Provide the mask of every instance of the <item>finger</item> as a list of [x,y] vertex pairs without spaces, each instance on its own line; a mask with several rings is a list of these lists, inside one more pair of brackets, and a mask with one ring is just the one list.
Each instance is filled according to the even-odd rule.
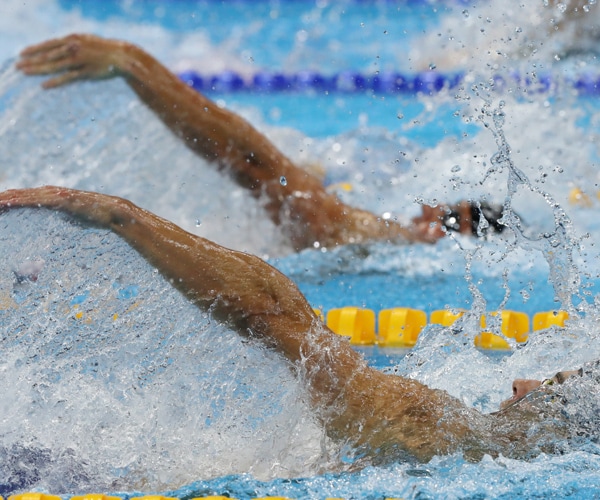
[[44,89],[49,89],[58,87],[75,81],[80,80],[85,78],[84,72],[80,69],[79,69],[69,71],[45,81],[42,85]]
[[0,208],[39,207],[44,206],[51,207],[55,204],[68,193],[68,189],[51,186],[44,186],[38,188],[18,189],[8,190],[0,193]]
[[71,69],[75,66],[74,62],[70,63],[58,62],[54,61],[54,62],[39,63],[33,64],[27,63],[17,64],[17,69],[21,71],[27,75],[40,75],[49,74]]
[[27,74],[41,74],[66,69],[71,65],[76,64],[75,55],[77,51],[77,46],[72,43],[67,45],[62,45],[51,50],[23,59],[17,62],[16,67]]
[[48,51],[65,44],[68,37],[64,37],[62,38],[52,39],[41,43],[32,45],[27,47],[20,52],[20,57],[30,57],[35,55],[39,53]]

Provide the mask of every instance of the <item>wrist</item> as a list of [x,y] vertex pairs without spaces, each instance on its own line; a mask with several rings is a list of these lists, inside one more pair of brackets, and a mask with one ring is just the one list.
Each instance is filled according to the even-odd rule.
[[110,73],[116,76],[122,76],[126,78],[141,78],[143,73],[149,72],[144,70],[143,59],[146,54],[142,49],[131,43],[117,40],[111,41],[112,47],[108,52],[110,54],[108,64]]

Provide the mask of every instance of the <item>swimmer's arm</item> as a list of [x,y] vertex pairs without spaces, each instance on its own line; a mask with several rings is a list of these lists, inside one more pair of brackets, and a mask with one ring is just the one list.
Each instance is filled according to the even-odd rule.
[[135,45],[115,40],[108,40],[91,35],[71,35],[61,39],[51,40],[28,48],[23,51],[17,67],[27,74],[58,74],[45,82],[46,89],[78,80],[122,76],[139,96],[187,146],[209,161],[228,167],[237,182],[258,196],[266,196],[269,215],[275,223],[282,224],[298,250],[318,242],[321,247],[375,239],[403,239],[409,241],[430,241],[429,237],[414,228],[406,228],[392,221],[384,221],[372,213],[350,207],[325,190],[319,179],[295,165],[262,134],[240,116],[219,106],[187,85],[149,54]]
[[[294,363],[304,359],[312,370],[316,352],[329,340],[330,332],[318,328],[312,336],[308,335],[319,322],[307,301],[292,281],[258,257],[228,249],[208,240],[187,232],[176,225],[121,198],[98,193],[48,186],[39,188],[10,190],[0,193],[0,211],[21,207],[46,208],[63,212],[108,229],[120,235],[168,280],[176,288],[201,308],[210,311],[216,317],[242,333],[253,334],[275,347]],[[336,350],[337,362],[351,371],[360,366],[360,358],[345,342]]]
[[36,188],[0,192],[0,211],[18,207],[41,207],[62,211],[111,230],[120,235],[179,290],[196,304],[241,333],[253,335],[277,350],[302,371],[311,400],[332,437],[366,448],[376,455],[380,450],[397,447],[425,461],[436,454],[453,451],[469,440],[473,433],[469,426],[462,423],[464,406],[442,391],[435,391],[416,381],[384,374],[368,366],[347,341],[335,335],[319,321],[301,292],[287,277],[257,257],[227,249],[205,239],[188,233],[174,224],[134,205],[127,200],[102,194],[54,187]]
[[40,207],[63,212],[113,231],[121,236],[176,287],[197,304],[206,309],[214,307],[218,317],[240,328],[247,327],[241,321],[263,312],[277,309],[276,297],[269,296],[267,286],[275,272],[273,268],[259,259],[243,253],[229,250],[201,237],[196,236],[124,199],[99,193],[49,186],[39,188],[10,190],[0,194],[0,210],[22,207]]
[[[304,297],[293,282],[271,266],[255,256],[227,249],[215,243],[187,232],[175,225],[121,198],[90,192],[49,186],[38,188],[11,190],[0,193],[0,211],[21,207],[41,207],[64,212],[113,231],[121,236],[167,279],[174,286],[197,305],[241,333],[255,336],[281,353],[294,364],[301,363],[309,383],[309,391],[314,405],[322,409],[334,404],[351,377],[356,384],[373,372],[347,342],[336,336],[321,323]],[[343,414],[327,419],[327,424],[345,428],[347,423],[358,422],[359,415],[352,410],[366,404],[368,412],[372,406],[365,403],[374,394],[370,386],[348,390],[346,397],[357,398],[356,403],[347,405]]]
[[108,39],[86,34],[76,34],[34,45],[23,50],[16,67],[29,75],[57,74],[43,83],[44,88],[53,88],[79,80],[110,78],[118,76],[123,77],[132,88],[157,115],[192,148],[211,161],[225,162],[233,160],[234,155],[251,155],[256,146],[246,146],[243,142],[250,142],[259,134],[244,119],[229,111],[219,107],[213,102],[187,85],[149,54],[140,48],[127,42]]

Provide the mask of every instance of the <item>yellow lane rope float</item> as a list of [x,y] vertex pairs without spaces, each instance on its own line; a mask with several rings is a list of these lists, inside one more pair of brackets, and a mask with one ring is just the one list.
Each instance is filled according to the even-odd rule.
[[[315,313],[334,333],[348,338],[351,344],[359,346],[377,345],[381,347],[386,347],[410,349],[416,344],[419,334],[428,324],[426,312],[418,309],[399,307],[381,310],[376,317],[374,310],[353,306],[330,309],[326,314],[320,309],[314,308]],[[566,311],[546,311],[536,313],[531,321],[527,313],[516,311],[505,310],[498,312],[488,312],[480,318],[481,332],[473,338],[475,346],[481,349],[502,350],[510,351],[511,347],[507,339],[512,339],[519,344],[528,341],[531,326],[534,332],[554,326],[563,327],[569,316]],[[445,309],[433,311],[430,315],[429,323],[448,327],[455,323],[466,311]],[[499,323],[501,335],[488,330],[488,325],[495,321]]]

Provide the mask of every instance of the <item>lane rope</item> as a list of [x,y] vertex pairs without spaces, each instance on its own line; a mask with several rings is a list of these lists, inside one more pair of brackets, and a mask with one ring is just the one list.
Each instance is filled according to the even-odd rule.
[[[445,73],[437,71],[425,71],[412,74],[399,72],[385,72],[369,74],[348,70],[331,75],[306,70],[295,73],[290,73],[263,71],[247,76],[228,70],[214,75],[205,75],[193,70],[178,73],[179,78],[198,91],[224,93],[247,92],[265,93],[306,92],[329,93],[358,93],[373,92],[379,94],[425,94],[430,95],[458,87],[464,81],[464,74],[460,72],[452,73]],[[493,78],[493,86],[501,91],[515,85],[531,92],[548,93],[567,86],[573,89],[581,96],[600,96],[600,73],[585,73],[571,77],[554,78],[550,75],[543,75],[534,79],[514,73],[507,76],[498,75]]]
[[[332,309],[326,312],[318,308],[313,308],[314,314],[335,333],[348,338],[350,343],[357,346],[374,346],[409,349],[414,347],[422,330],[429,325],[438,325],[449,328],[468,311],[460,309],[445,309],[432,311],[428,318],[426,312],[418,309],[403,307],[398,307],[381,310],[377,315],[372,309],[350,306]],[[564,327],[570,315],[565,311],[544,311],[536,313],[531,319],[525,312],[508,310],[488,312],[480,317],[480,333],[475,336],[473,340],[475,347],[485,350],[512,351],[509,338],[519,345],[528,341],[530,333],[553,327]]]

